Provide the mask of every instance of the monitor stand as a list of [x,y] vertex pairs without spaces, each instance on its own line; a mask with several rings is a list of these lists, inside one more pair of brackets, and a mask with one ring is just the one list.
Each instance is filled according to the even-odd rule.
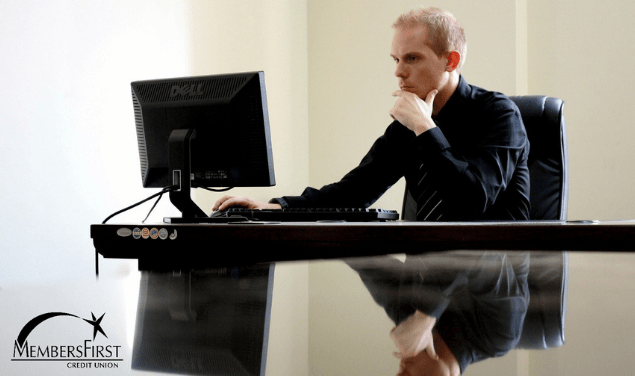
[[172,177],[172,185],[178,188],[169,192],[171,203],[182,213],[182,217],[168,217],[164,218],[164,223],[223,223],[244,221],[248,220],[243,217],[210,217],[191,199],[191,142],[196,136],[196,130],[192,129],[179,129],[171,132],[169,139],[169,170]]

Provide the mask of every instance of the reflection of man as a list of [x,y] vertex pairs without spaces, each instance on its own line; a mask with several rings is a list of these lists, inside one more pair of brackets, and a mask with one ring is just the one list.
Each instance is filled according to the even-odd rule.
[[416,211],[403,213],[405,219],[455,221],[492,219],[501,220],[529,219],[529,184],[527,162],[529,145],[519,112],[513,103],[502,94],[490,92],[468,84],[460,73],[467,49],[463,29],[450,14],[436,9],[418,9],[400,17],[394,25],[395,31],[390,54],[395,61],[399,90],[395,91],[396,103],[389,113],[395,120],[375,143],[359,165],[338,182],[316,189],[308,187],[301,196],[287,196],[262,203],[243,197],[224,196],[215,203],[214,210],[223,210],[231,206],[241,206],[253,208],[308,207],[369,207],[389,188],[403,176],[407,180],[408,200],[416,202]]
[[390,334],[399,350],[395,355],[401,359],[398,375],[460,375],[468,365],[491,357],[502,356],[515,347],[520,338],[529,300],[527,281],[529,262],[529,253],[477,252],[450,252],[407,257],[405,263],[390,257],[383,257],[346,261],[359,275],[375,301],[383,308],[396,325]]

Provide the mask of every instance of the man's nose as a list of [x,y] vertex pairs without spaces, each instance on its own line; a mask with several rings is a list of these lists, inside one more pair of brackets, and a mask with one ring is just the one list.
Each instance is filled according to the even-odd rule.
[[397,63],[396,69],[395,72],[395,76],[399,78],[406,78],[408,77],[408,73],[407,71],[401,63]]

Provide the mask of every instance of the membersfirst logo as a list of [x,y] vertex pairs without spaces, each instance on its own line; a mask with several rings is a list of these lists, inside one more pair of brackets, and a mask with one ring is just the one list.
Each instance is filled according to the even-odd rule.
[[[82,318],[72,314],[61,312],[50,312],[38,316],[29,321],[22,329],[14,343],[13,357],[11,361],[58,361],[67,362],[67,368],[118,368],[121,361],[121,345],[99,345],[93,344],[98,333],[108,338],[101,325],[105,313],[98,319],[91,312],[92,320]],[[53,345],[29,345],[27,338],[36,327],[45,321],[59,316],[73,317],[89,324],[93,327],[93,340],[87,339],[75,344]]]

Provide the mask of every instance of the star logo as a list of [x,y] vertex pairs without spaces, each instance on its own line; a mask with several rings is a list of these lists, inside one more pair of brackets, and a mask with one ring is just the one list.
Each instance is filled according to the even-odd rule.
[[[75,315],[63,312],[52,312],[50,313],[42,314],[29,321],[22,329],[19,334],[16,343],[21,347],[23,347],[29,334],[39,325],[43,322],[49,319],[56,317],[63,316],[72,317],[80,319],[80,317]],[[82,319],[83,320],[93,326],[93,340],[94,340],[98,332],[104,335],[104,337],[108,338],[101,326],[101,322],[105,314],[104,312],[98,320],[91,311],[92,320]]]
[[107,336],[101,327],[100,324],[105,314],[105,313],[98,319],[96,319],[95,315],[91,311],[92,319],[93,320],[83,319],[83,320],[90,324],[94,327],[93,330],[93,339],[94,341],[98,332],[99,332],[104,335],[104,337],[108,338]]

